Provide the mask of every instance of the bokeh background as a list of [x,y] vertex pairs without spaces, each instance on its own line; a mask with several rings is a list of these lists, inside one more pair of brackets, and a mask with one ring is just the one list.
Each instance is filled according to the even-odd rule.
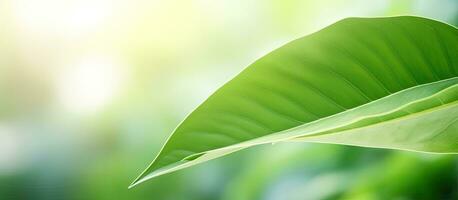
[[279,144],[262,146],[240,152],[200,165],[154,179],[128,191],[127,187],[155,156],[175,126],[206,97],[256,59],[287,42],[315,31],[340,19],[350,16],[374,16],[415,15],[427,17],[458,25],[458,0],[325,0],[315,1],[293,0],[188,0],[1,0],[0,5],[0,199],[92,199],[103,200],[126,199],[211,200],[216,199],[237,200],[362,199],[458,199],[458,157],[453,155],[437,155],[321,144]]

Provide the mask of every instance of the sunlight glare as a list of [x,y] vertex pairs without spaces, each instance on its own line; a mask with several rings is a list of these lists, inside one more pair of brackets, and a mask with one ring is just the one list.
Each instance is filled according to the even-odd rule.
[[119,90],[122,83],[124,73],[121,72],[120,64],[112,59],[105,57],[89,57],[78,62],[62,70],[62,73],[57,76],[57,82],[58,89],[57,93],[60,104],[66,109],[70,111],[80,113],[93,112],[97,110],[110,102],[117,91]]

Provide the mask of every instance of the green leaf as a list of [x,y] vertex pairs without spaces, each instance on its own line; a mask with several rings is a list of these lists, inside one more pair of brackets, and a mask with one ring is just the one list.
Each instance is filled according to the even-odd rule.
[[295,40],[259,59],[214,93],[178,126],[154,161],[134,182],[131,187],[148,179],[213,159],[249,147],[262,144],[293,141],[329,143],[439,153],[458,153],[458,30],[450,25],[423,18],[406,16],[385,18],[351,18],[340,21],[308,36]]

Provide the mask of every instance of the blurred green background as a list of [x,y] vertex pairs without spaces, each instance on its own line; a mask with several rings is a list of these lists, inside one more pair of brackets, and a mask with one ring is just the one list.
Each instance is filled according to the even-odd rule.
[[207,0],[184,1],[172,0],[1,0],[0,8],[0,199],[95,199],[100,200],[127,199],[206,200],[218,199],[235,200],[364,199],[458,199],[458,157],[453,155],[437,155],[332,145],[308,144],[277,144],[258,147],[233,154],[214,161],[154,179],[129,190],[127,186],[151,161],[175,126],[194,108],[221,85],[259,57],[287,42],[315,31],[340,19],[351,16],[374,16],[415,15],[427,17],[458,25],[458,0],[325,0],[316,1],[286,0],[233,0],[229,1]]

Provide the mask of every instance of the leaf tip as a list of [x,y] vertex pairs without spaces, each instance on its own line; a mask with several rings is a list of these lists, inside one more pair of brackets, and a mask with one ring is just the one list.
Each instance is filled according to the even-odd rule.
[[145,181],[145,179],[142,175],[144,174],[141,175],[134,180],[128,187],[128,189],[131,189],[141,183]]

